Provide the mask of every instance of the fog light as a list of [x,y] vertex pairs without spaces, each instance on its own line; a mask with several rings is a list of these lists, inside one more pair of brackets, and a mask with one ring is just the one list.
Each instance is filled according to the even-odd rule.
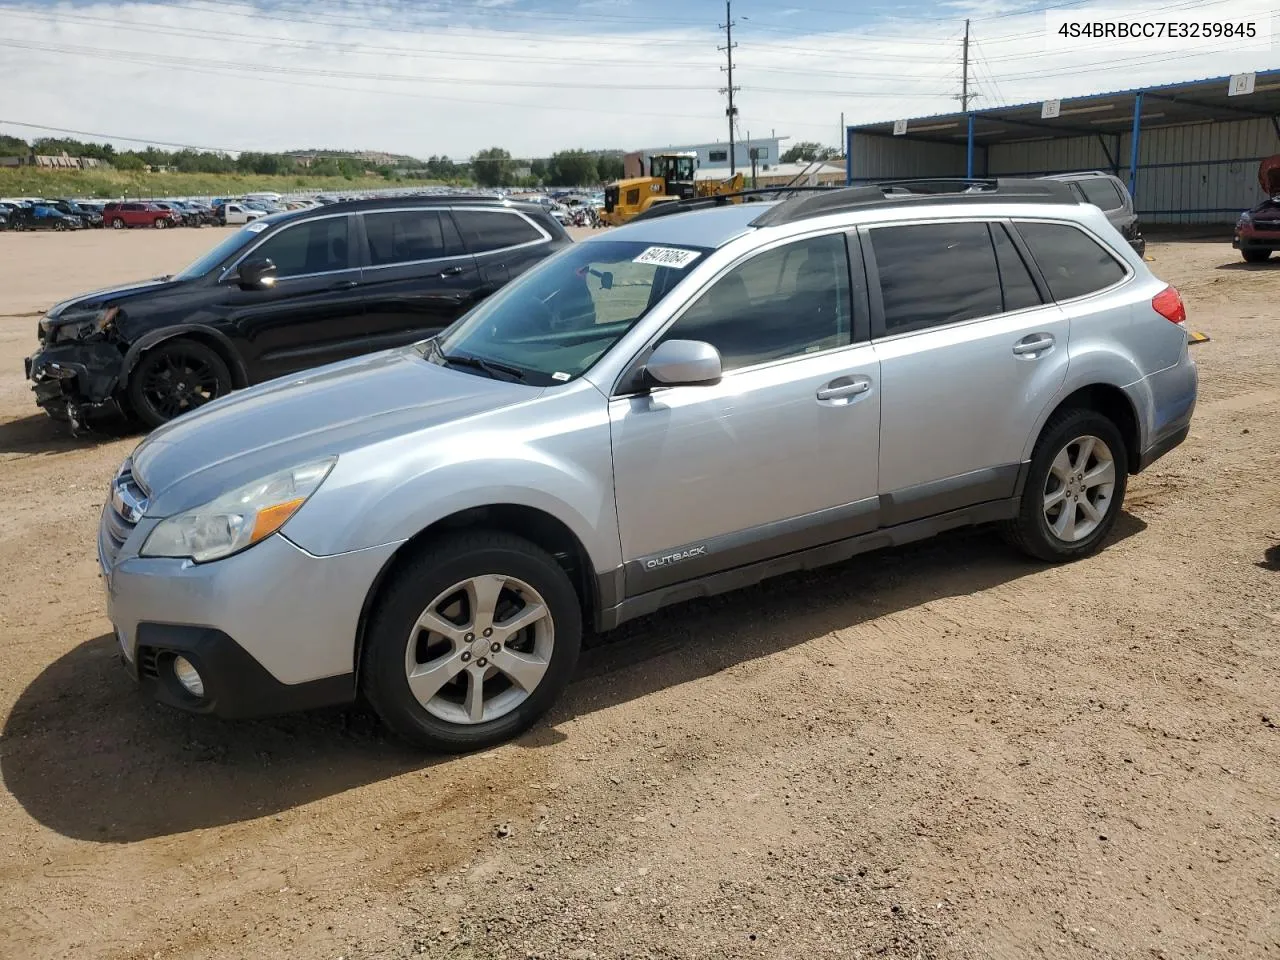
[[174,675],[182,686],[195,697],[204,697],[204,686],[203,681],[196,669],[185,657],[178,656],[174,659],[172,667]]

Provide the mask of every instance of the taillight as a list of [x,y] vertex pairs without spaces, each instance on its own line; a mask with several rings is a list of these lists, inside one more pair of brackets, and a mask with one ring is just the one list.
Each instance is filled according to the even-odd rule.
[[1186,312],[1184,304],[1177,289],[1169,285],[1152,299],[1152,306],[1154,310],[1166,319],[1175,324],[1183,324],[1186,319]]

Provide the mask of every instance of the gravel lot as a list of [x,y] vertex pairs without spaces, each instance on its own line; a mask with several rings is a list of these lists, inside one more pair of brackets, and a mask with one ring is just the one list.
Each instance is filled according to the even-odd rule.
[[638,957],[1240,958],[1280,956],[1280,364],[1280,262],[1247,268],[1224,242],[1152,243],[1153,270],[1182,288],[1193,324],[1214,338],[1197,348],[1202,398],[1189,442],[1132,483],[1126,512],[1101,556],[1056,569],[1021,561],[988,532],[972,531],[680,608],[629,625],[585,655],[580,677],[548,720],[520,741],[479,755],[445,760],[417,756],[382,735],[368,714],[337,712],[236,725],[183,716],[140,701],[116,661],[93,558],[94,529],[110,474],[138,437],[74,442],[37,412],[20,375],[40,310],[75,292],[180,268],[222,235],[211,229],[0,236],[0,838],[0,957],[593,958]]

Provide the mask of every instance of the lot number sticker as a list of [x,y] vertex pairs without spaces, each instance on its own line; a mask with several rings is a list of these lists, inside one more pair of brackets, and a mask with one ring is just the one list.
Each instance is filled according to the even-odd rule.
[[664,266],[676,269],[684,269],[700,255],[698,251],[694,251],[676,248],[658,247],[649,247],[633,260],[634,263]]
[[249,223],[246,227],[246,232],[255,233],[261,232],[267,229],[269,225],[265,223],[257,221]]

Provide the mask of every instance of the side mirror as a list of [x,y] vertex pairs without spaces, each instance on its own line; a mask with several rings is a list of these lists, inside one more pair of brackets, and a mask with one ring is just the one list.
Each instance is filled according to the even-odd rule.
[[238,283],[241,288],[247,290],[257,290],[270,289],[277,281],[277,266],[269,259],[253,259],[241,264],[238,273]]
[[687,340],[668,340],[659,344],[644,365],[644,380],[649,385],[672,386],[713,385],[719,383],[722,377],[721,357],[715,347],[706,342]]

